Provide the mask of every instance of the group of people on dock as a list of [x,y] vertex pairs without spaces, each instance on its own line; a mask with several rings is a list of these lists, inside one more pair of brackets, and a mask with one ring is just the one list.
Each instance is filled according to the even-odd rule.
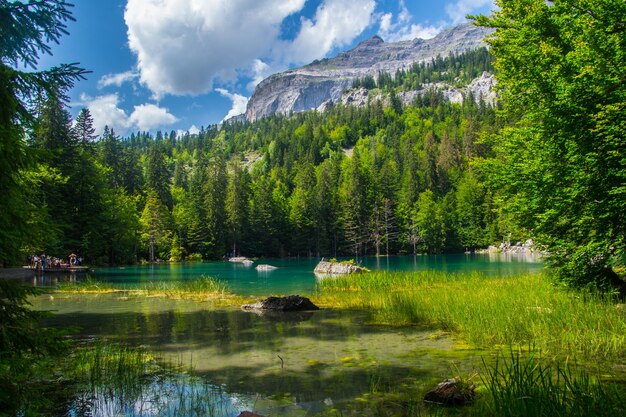
[[73,253],[66,258],[51,257],[51,256],[44,254],[39,256],[35,255],[31,255],[29,258],[30,267],[37,270],[43,271],[48,269],[71,268],[81,265],[84,260]]

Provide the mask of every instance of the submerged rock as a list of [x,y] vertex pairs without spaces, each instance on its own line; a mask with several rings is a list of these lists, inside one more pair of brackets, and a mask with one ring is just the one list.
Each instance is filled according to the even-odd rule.
[[243,411],[236,417],[264,417],[262,416],[257,414],[249,411]]
[[474,385],[468,385],[463,383],[455,378],[451,379],[447,379],[437,385],[437,387],[425,394],[424,399],[425,402],[447,405],[464,405],[472,402],[475,396]]
[[252,304],[243,305],[241,308],[244,310],[258,310],[289,311],[304,311],[319,310],[319,307],[312,303],[309,298],[298,296],[300,295],[288,295],[290,296],[278,297],[270,297],[262,301]]

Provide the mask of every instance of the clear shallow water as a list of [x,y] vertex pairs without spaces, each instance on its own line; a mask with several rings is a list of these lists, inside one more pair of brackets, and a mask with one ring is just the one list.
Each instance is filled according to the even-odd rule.
[[[142,346],[159,355],[164,361],[193,368],[198,380],[153,381],[140,390],[143,396],[130,405],[113,402],[97,396],[96,407],[104,407],[100,415],[115,415],[113,407],[128,410],[122,415],[176,415],[176,413],[136,413],[131,410],[149,410],[157,404],[151,399],[157,391],[166,403],[175,404],[180,392],[205,387],[204,396],[214,398],[217,416],[237,416],[240,410],[253,409],[262,415],[306,416],[334,407],[348,407],[376,387],[381,390],[395,389],[405,382],[422,394],[443,379],[458,374],[468,374],[481,363],[476,352],[459,350],[450,336],[426,327],[399,328],[369,325],[367,312],[326,310],[291,314],[259,315],[234,309],[210,310],[205,304],[190,301],[140,297],[121,297],[115,294],[96,295],[57,294],[34,299],[34,307],[41,310],[55,310],[55,315],[46,324],[58,326],[79,326],[77,337]],[[171,401],[165,399],[164,386],[174,387]]]
[[[320,258],[303,258],[301,259],[266,259],[256,260],[252,266],[225,261],[194,263],[164,264],[107,268],[95,268],[88,276],[99,281],[109,282],[127,287],[153,281],[169,281],[195,279],[204,275],[218,278],[226,282],[230,291],[244,295],[257,295],[290,294],[294,293],[309,294],[314,291],[316,279],[313,271]],[[544,267],[539,258],[527,255],[479,254],[447,254],[435,256],[411,256],[367,257],[359,259],[360,264],[372,270],[405,271],[435,270],[450,273],[459,273],[476,271],[490,275],[503,275],[520,274],[540,271]],[[55,284],[58,280],[85,279],[82,275],[70,276],[57,276],[49,275],[38,279],[35,283],[39,285]],[[271,271],[258,271],[254,268],[260,264],[268,264],[279,268]]]

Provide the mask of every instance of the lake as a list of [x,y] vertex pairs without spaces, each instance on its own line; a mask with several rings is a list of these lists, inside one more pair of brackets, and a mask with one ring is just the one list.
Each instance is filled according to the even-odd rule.
[[[301,258],[299,259],[262,259],[249,266],[239,263],[224,261],[133,266],[105,268],[95,268],[86,276],[97,280],[116,284],[122,287],[129,287],[148,282],[196,279],[204,275],[217,278],[227,283],[230,291],[243,295],[311,294],[314,290],[316,279],[313,271],[320,258]],[[372,270],[405,271],[435,270],[450,273],[479,272],[489,275],[507,275],[539,272],[544,267],[539,257],[528,254],[509,255],[505,254],[445,254],[447,255],[415,256],[366,257],[358,259],[359,264]],[[47,275],[33,280],[36,285],[53,285],[60,280],[85,279],[84,275]],[[266,264],[278,267],[271,271],[258,271],[254,268],[260,264]]]
[[[73,402],[68,402],[69,414],[78,416],[80,407],[87,405],[92,415],[159,416],[191,415],[189,409],[201,410],[196,415],[234,417],[244,410],[253,410],[263,416],[349,415],[361,404],[384,392],[393,392],[414,398],[420,409],[422,395],[442,380],[457,375],[471,375],[491,352],[470,350],[448,333],[429,326],[398,327],[371,325],[368,312],[328,309],[290,314],[258,315],[235,307],[216,309],[205,303],[186,300],[127,296],[119,293],[99,294],[59,294],[39,296],[33,302],[34,309],[55,311],[46,324],[54,326],[74,326],[77,330],[74,336],[80,340],[98,340],[144,347],[162,362],[193,369],[193,372],[171,373],[166,377],[144,378],[142,384],[131,395],[110,389],[93,389],[77,394]],[[169,264],[112,268],[96,268],[89,277],[129,287],[148,281],[193,279],[203,275],[213,276],[227,282],[230,290],[245,295],[310,293],[314,291],[316,278],[312,271],[319,259],[266,259],[254,263],[275,265],[278,269],[267,272],[228,261],[181,264]],[[414,271],[433,269],[451,273],[477,271],[492,275],[507,275],[540,271],[544,266],[536,258],[462,254],[435,256],[362,258],[359,263],[373,270]],[[49,276],[36,280],[37,285],[50,285],[59,280],[85,278],[78,276]]]
[[190,415],[180,409],[181,397],[192,399],[191,391],[202,394],[201,407],[206,407],[206,416],[234,417],[244,410],[254,410],[263,416],[308,416],[334,409],[347,410],[353,406],[356,398],[362,398],[373,390],[390,391],[403,384],[418,397],[443,379],[461,373],[466,375],[481,364],[481,352],[459,348],[451,335],[425,326],[400,328],[370,325],[367,312],[324,309],[319,311],[264,316],[242,311],[237,308],[211,309],[206,304],[185,300],[121,296],[117,294],[57,294],[36,299],[33,303],[36,309],[56,311],[46,325],[78,327],[76,337],[83,340],[102,340],[144,347],[167,363],[193,368],[193,379],[186,373],[153,380],[146,380],[133,397],[105,389],[85,392],[86,397],[75,403],[88,401],[92,415],[158,416]]

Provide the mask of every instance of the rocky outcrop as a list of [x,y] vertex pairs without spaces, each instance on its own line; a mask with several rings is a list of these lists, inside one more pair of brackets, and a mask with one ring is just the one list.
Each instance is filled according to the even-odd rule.
[[366,269],[354,264],[354,263],[347,262],[325,261],[323,258],[317,265],[314,270],[314,274],[325,275],[338,275],[358,273],[366,271]]
[[262,301],[256,303],[244,305],[240,308],[244,310],[266,310],[287,312],[288,311],[306,311],[319,310],[319,307],[312,303],[309,298],[296,295],[288,295],[290,296],[278,297],[269,297]]
[[232,257],[228,259],[231,262],[237,263],[241,263],[249,260],[248,258],[239,256],[241,257]]
[[532,239],[527,239],[524,243],[520,242],[513,244],[509,241],[501,242],[499,246],[490,246],[486,249],[481,249],[476,251],[476,253],[486,253],[488,254],[493,253],[516,254],[534,254],[543,255],[547,254],[535,245]]
[[488,29],[477,27],[470,24],[465,24],[450,29],[429,40],[418,39],[392,43],[385,43],[378,35],[362,42],[355,48],[329,59],[317,60],[308,65],[270,76],[261,82],[256,88],[247,106],[246,119],[252,121],[277,113],[282,114],[317,109],[325,102],[338,103],[342,98],[344,91],[351,87],[353,80],[368,75],[377,76],[379,72],[387,72],[393,75],[399,69],[407,69],[415,63],[430,61],[438,55],[445,56],[451,53],[459,53],[485,45],[482,39],[489,33]]
[[490,105],[494,105],[497,98],[497,95],[495,90],[496,80],[494,75],[487,72],[483,72],[481,76],[475,79],[468,85],[467,90],[469,93],[470,91],[477,103],[482,99],[485,103]]

